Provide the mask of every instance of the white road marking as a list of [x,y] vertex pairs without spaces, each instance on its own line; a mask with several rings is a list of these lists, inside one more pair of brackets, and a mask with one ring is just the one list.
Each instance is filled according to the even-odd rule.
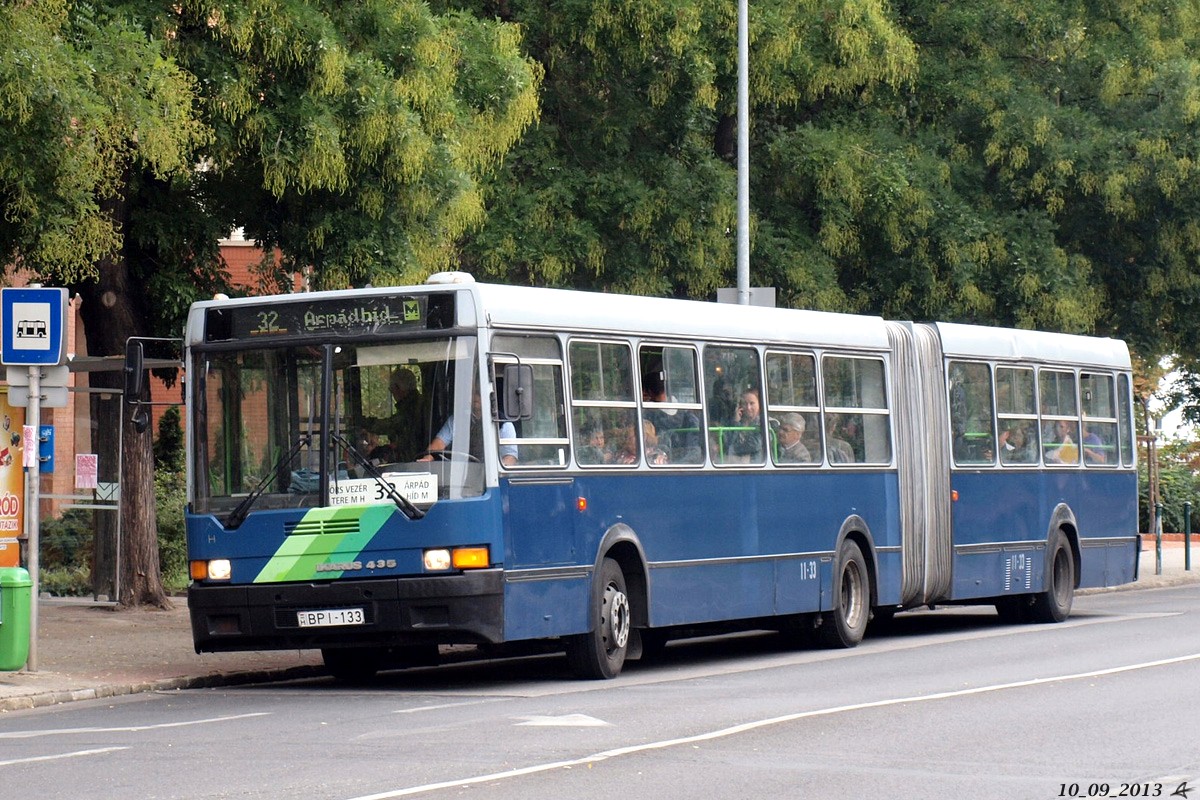
[[269,711],[187,721],[137,726],[107,727],[92,727],[26,731],[0,732],[0,739],[23,739],[59,735],[131,732],[138,732],[232,721],[269,715]]
[[400,714],[407,714],[465,706],[476,705],[495,701],[484,699],[465,702],[458,702],[423,706],[406,709],[395,710],[393,713]]
[[519,726],[554,727],[603,727],[608,726],[612,724],[584,714],[570,714],[559,716],[544,716],[518,717],[524,721],[516,724]]
[[40,762],[95,755],[128,749],[127,747],[110,747],[71,752],[59,754],[0,761],[0,767],[36,762]]
[[692,736],[613,749],[582,758],[541,764],[489,774],[416,786],[352,798],[349,800],[386,800],[417,795],[448,788],[461,788],[560,769],[585,765],[623,756],[719,739],[759,729],[804,719],[875,708],[940,700],[1069,681],[1088,679],[1200,660],[1200,653],[1080,673],[1047,677],[930,694],[888,699],[794,713],[745,723]]

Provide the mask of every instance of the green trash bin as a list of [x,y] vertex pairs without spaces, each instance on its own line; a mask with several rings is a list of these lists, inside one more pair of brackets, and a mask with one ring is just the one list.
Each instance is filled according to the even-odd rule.
[[30,638],[32,581],[27,570],[21,568],[0,568],[0,671],[11,671],[20,670],[28,660]]

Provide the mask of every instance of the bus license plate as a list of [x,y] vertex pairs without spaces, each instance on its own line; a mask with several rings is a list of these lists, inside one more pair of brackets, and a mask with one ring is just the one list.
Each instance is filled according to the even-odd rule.
[[356,625],[365,624],[365,617],[363,608],[344,608],[342,609],[332,609],[305,611],[297,611],[299,627],[314,627]]

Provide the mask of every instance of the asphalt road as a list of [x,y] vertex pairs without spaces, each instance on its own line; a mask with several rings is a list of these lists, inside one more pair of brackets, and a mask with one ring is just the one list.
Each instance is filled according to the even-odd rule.
[[140,695],[9,714],[0,719],[0,796],[19,798],[326,798],[337,800],[417,796],[435,798],[689,798],[704,797],[935,798],[1200,797],[1200,586],[1079,596],[1071,620],[1054,626],[1004,626],[986,609],[954,609],[900,616],[891,630],[850,651],[790,650],[774,635],[740,635],[672,645],[657,664],[634,666],[614,682],[571,680],[561,656],[487,662],[387,674],[376,685],[348,688],[323,679],[263,686]]

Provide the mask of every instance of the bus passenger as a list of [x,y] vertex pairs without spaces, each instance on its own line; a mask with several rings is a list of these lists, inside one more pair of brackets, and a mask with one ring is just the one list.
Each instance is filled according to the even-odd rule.
[[734,417],[734,424],[741,429],[734,432],[726,444],[726,453],[734,460],[748,463],[761,460],[763,451],[761,404],[758,389],[752,388],[744,391],[741,396]]
[[826,449],[830,463],[854,463],[856,460],[853,449],[849,443],[837,435],[837,420],[832,416],[826,416]]
[[[472,398],[468,446],[467,453],[472,460],[479,461],[482,457],[482,407],[479,393],[475,392]],[[426,454],[416,460],[425,462],[434,460],[434,454],[449,450],[453,444],[455,416],[452,412],[426,449]],[[511,444],[503,444],[499,447],[501,463],[507,466],[517,464],[518,446]],[[499,438],[504,439],[516,439],[516,429],[511,421],[502,421],[499,426]]]
[[1047,437],[1048,443],[1045,449],[1045,459],[1047,463],[1058,464],[1078,464],[1079,450],[1071,435],[1073,427],[1069,421],[1064,419],[1060,419],[1053,422],[1052,435]]
[[595,465],[611,463],[613,456],[606,446],[606,438],[604,428],[597,422],[590,422],[580,430],[580,440],[576,452],[576,459],[578,463],[588,465]]
[[[631,425],[621,429],[621,446],[614,459],[615,463],[625,465],[639,464],[639,453],[635,426]],[[645,441],[647,463],[658,465],[668,464],[669,459],[665,450],[658,445],[656,432],[653,424],[647,420],[642,422],[643,437]]]
[[791,412],[782,415],[778,428],[778,463],[809,463],[813,461],[809,450],[802,441],[807,426],[804,418],[800,413]]
[[368,434],[382,434],[387,436],[387,443],[377,445],[377,439],[366,438],[373,443],[367,457],[379,463],[386,463],[412,460],[422,449],[421,419],[423,404],[421,395],[417,390],[415,373],[406,367],[396,367],[390,375],[388,389],[394,401],[394,412],[386,417],[375,418],[367,417],[362,420],[361,426]]
[[1100,437],[1094,432],[1089,429],[1086,423],[1083,423],[1081,440],[1083,447],[1084,460],[1086,464],[1103,464],[1107,463],[1107,457],[1104,444]]
[[[644,410],[644,417],[654,425],[656,432],[663,435],[668,445],[682,463],[698,463],[702,458],[698,417],[689,410],[672,408],[668,409],[653,408]],[[643,402],[664,403],[677,403],[678,399],[668,396],[665,388],[663,374],[660,370],[653,369],[643,374]]]
[[1001,464],[1029,464],[1037,461],[1033,442],[1030,440],[1028,422],[1017,421],[1010,424],[1001,434],[999,438],[1000,445],[999,450]]

